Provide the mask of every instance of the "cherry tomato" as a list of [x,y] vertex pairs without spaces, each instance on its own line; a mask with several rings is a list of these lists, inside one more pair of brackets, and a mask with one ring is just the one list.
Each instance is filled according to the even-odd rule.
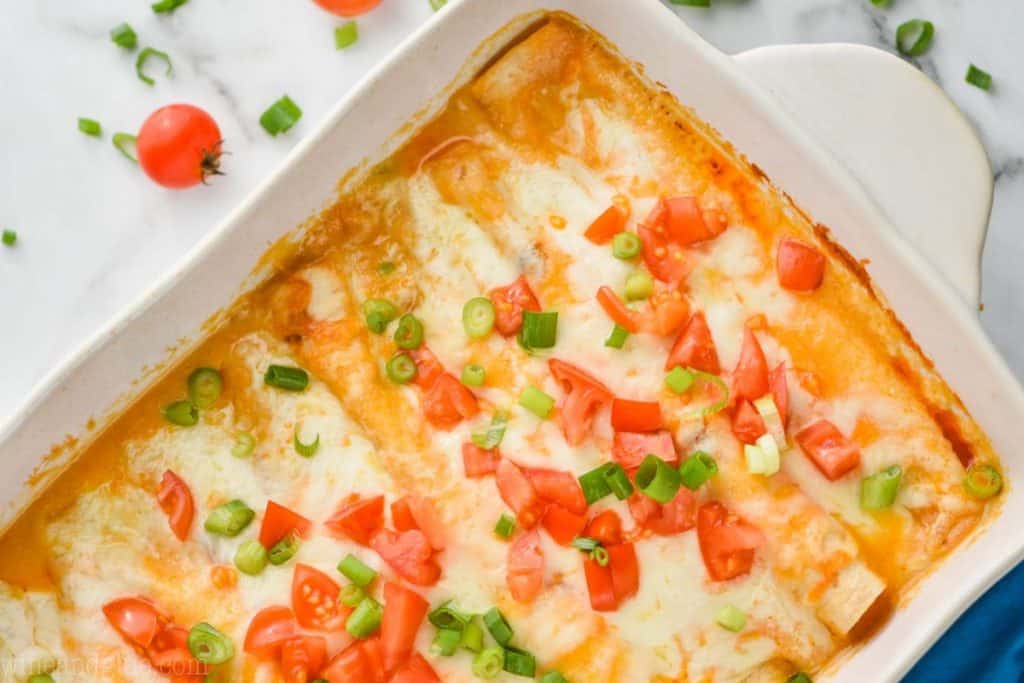
[[586,437],[589,432],[594,414],[604,405],[611,401],[612,395],[609,389],[587,372],[567,362],[552,358],[549,362],[549,368],[553,376],[567,393],[560,406],[559,419],[567,442],[571,445],[579,445]]
[[384,610],[381,624],[380,639],[385,667],[389,672],[402,665],[412,653],[417,635],[421,625],[428,612],[429,604],[419,593],[392,582],[387,582],[384,587]]
[[206,181],[208,176],[221,174],[219,169],[221,153],[222,137],[216,122],[208,113],[192,105],[175,104],[160,108],[148,117],[138,132],[136,145],[139,162],[142,168],[151,179],[162,186],[175,189],[184,189]]
[[577,478],[568,472],[542,468],[531,468],[524,471],[526,475],[538,496],[549,502],[554,503],[571,512],[578,515],[584,514],[587,509],[587,504],[582,490]]
[[373,535],[383,526],[384,496],[363,497],[358,495],[351,495],[344,500],[332,517],[325,522],[325,526],[335,534],[345,536],[363,545],[368,545]]
[[704,315],[701,311],[697,311],[691,317],[687,325],[676,339],[665,364],[665,370],[671,370],[674,366],[690,367],[715,375],[719,374],[721,370],[716,348]]
[[441,569],[432,557],[433,550],[427,537],[419,529],[397,532],[385,528],[377,532],[371,540],[371,546],[386,563],[405,580],[416,585],[429,586],[436,584],[441,574]]
[[308,565],[299,563],[295,567],[291,591],[292,608],[299,625],[308,629],[323,631],[339,631],[343,629],[350,610],[338,602],[340,586],[324,573]]
[[496,471],[496,481],[500,496],[507,505],[515,512],[518,523],[524,528],[529,529],[534,527],[543,515],[544,505],[530,480],[518,466],[508,460],[501,460]]
[[544,571],[544,558],[540,546],[540,537],[536,531],[531,531],[519,536],[513,544],[509,547],[506,580],[513,599],[521,603],[528,603],[533,601],[540,593],[543,587]]
[[733,374],[733,382],[734,394],[737,399],[745,399],[754,401],[769,392],[769,373],[765,356],[761,347],[754,333],[749,328],[745,328],[743,342],[739,359]]
[[712,502],[701,505],[697,517],[698,541],[704,563],[712,581],[726,581],[748,573],[753,565],[756,549],[764,543],[764,538],[758,529],[731,512],[720,503]]
[[456,378],[449,373],[442,373],[434,382],[430,389],[423,396],[423,408],[426,419],[435,427],[445,430],[450,430],[459,424],[462,420],[474,417],[479,409],[475,395]]
[[276,658],[280,653],[282,645],[287,641],[295,636],[297,627],[295,618],[291,609],[281,606],[271,606],[263,609],[254,616],[248,628],[244,641],[244,652],[262,658]]
[[113,600],[105,604],[102,609],[109,623],[129,642],[144,649],[149,647],[156,635],[171,619],[155,605],[147,599],[138,597],[125,597]]
[[167,470],[163,475],[157,495],[158,502],[162,510],[167,514],[170,527],[172,531],[179,540],[184,541],[188,536],[194,516],[194,501],[188,485],[177,475],[172,470]]
[[308,519],[273,501],[268,501],[265,511],[259,535],[259,541],[265,548],[269,549],[284,538],[294,531],[300,536],[305,536],[312,524]]
[[320,7],[332,13],[340,16],[349,17],[360,15],[373,9],[379,4],[381,0],[314,0]]

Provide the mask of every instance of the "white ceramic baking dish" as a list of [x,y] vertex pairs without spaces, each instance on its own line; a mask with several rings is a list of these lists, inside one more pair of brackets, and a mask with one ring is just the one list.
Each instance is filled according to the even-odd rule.
[[[459,0],[451,3],[373,71],[248,199],[174,270],[138,299],[137,303],[43,380],[22,409],[0,428],[0,525],[6,525],[50,477],[47,473],[25,485],[50,446],[71,436],[85,440],[121,409],[166,364],[202,335],[203,323],[261,277],[251,269],[268,245],[333,200],[340,175],[366,159],[379,159],[400,144],[410,121],[422,120],[446,100],[453,83],[465,80],[544,10],[565,10],[592,26],[740,149],[855,256],[867,260],[869,272],[894,309],[991,438],[1004,460],[1010,483],[1024,476],[1016,446],[1024,442],[1024,394],[981,330],[976,315],[979,257],[991,196],[991,180],[984,154],[964,120],[932,84],[900,61],[877,51],[847,45],[758,50],[732,59],[708,45],[656,0]],[[924,582],[915,598],[861,649],[819,681],[896,681],[974,599],[1024,556],[1024,496],[1011,485],[1000,517]],[[49,457],[48,474],[75,453],[70,446]],[[892,228],[897,227],[943,272],[939,272]],[[928,105],[926,117],[914,102]]]

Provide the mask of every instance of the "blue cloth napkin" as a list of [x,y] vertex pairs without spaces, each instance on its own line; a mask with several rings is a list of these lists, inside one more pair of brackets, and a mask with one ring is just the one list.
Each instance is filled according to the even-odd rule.
[[1024,564],[1020,564],[978,600],[941,638],[904,679],[904,683],[1016,683],[1024,681]]

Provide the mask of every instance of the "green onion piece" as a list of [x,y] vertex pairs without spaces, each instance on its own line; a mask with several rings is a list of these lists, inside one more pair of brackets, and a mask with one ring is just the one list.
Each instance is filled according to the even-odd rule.
[[603,547],[599,546],[590,551],[590,558],[594,560],[599,565],[603,567],[607,566],[610,558],[608,551]]
[[979,463],[972,463],[968,468],[963,483],[968,494],[977,499],[987,499],[996,495],[1002,490],[1003,480],[999,471],[990,465]]
[[293,532],[271,547],[268,553],[268,558],[271,564],[278,566],[282,565],[289,561],[298,551],[301,545],[301,540],[297,533]]
[[135,32],[128,23],[122,23],[110,30],[110,34],[112,42],[121,47],[128,49],[134,49],[137,45],[137,36]]
[[402,349],[411,350],[419,348],[423,340],[424,334],[424,329],[422,323],[412,313],[407,313],[400,318],[398,327],[394,334],[394,340],[397,346]]
[[367,597],[357,605],[346,621],[345,627],[349,634],[356,638],[366,638],[374,634],[380,628],[383,612],[382,606],[372,598]]
[[707,453],[703,451],[696,451],[680,465],[679,471],[682,484],[689,489],[694,491],[698,489],[719,471],[716,461]]
[[878,7],[888,8],[891,4],[891,0],[871,0],[872,4]]
[[465,332],[468,337],[476,339],[486,337],[493,329],[496,314],[494,306],[490,299],[483,297],[474,297],[466,302],[463,308],[462,319]]
[[965,78],[966,82],[979,88],[986,91],[990,90],[992,83],[992,75],[973,64],[970,64]]
[[860,491],[860,507],[866,510],[877,510],[892,507],[898,493],[902,476],[902,469],[897,465],[893,465],[861,480]]
[[611,463],[603,470],[603,475],[611,491],[618,500],[625,500],[634,492],[634,488],[622,466],[617,463]]
[[377,576],[377,572],[364,563],[352,554],[348,554],[337,566],[337,570],[354,584],[360,587],[365,588],[369,586]]
[[234,557],[234,564],[240,571],[248,575],[253,576],[259,575],[264,569],[268,562],[268,555],[267,551],[261,543],[253,539],[249,539],[242,543],[238,548]]
[[626,280],[624,292],[627,300],[632,301],[643,300],[648,298],[654,293],[654,282],[652,276],[645,271],[635,271],[628,276]]
[[417,371],[417,367],[415,362],[409,354],[405,353],[398,353],[390,359],[385,366],[385,371],[389,379],[398,384],[405,384],[412,381],[416,377]]
[[120,153],[128,159],[137,163],[138,159],[134,151],[136,143],[136,136],[122,132],[117,132],[112,137],[112,144]]
[[399,312],[396,306],[386,299],[375,298],[365,301],[362,305],[362,310],[368,328],[373,332],[379,334],[383,333],[386,329],[387,325],[398,317]]
[[494,530],[495,534],[502,538],[507,539],[511,537],[514,532],[516,524],[515,519],[506,514],[502,514],[495,526]]
[[629,335],[629,331],[617,324],[615,324],[611,333],[605,342],[606,347],[618,349],[622,349]]
[[389,261],[381,261],[378,266],[378,272],[383,276],[387,276],[393,273],[397,268],[396,263]]
[[637,234],[623,231],[615,235],[612,240],[612,252],[615,257],[624,260],[628,260],[634,258],[640,253],[642,246],[641,238]]
[[711,7],[711,0],[670,0],[672,4],[684,6],[697,7]]
[[196,368],[189,376],[187,382],[189,398],[198,408],[203,409],[211,407],[221,395],[223,387],[223,380],[220,372],[215,369],[207,367]]
[[151,5],[152,10],[156,13],[171,13],[179,7],[187,4],[188,0],[160,0]]
[[356,21],[352,20],[345,23],[340,26],[336,27],[334,33],[336,50],[341,50],[346,48],[357,42],[358,38],[358,27]]
[[164,408],[163,413],[166,420],[178,426],[193,426],[197,424],[199,415],[198,410],[192,402],[185,400],[173,402]]
[[472,616],[463,629],[460,646],[472,652],[477,653],[483,649],[484,633],[482,628]]
[[555,399],[549,395],[533,386],[529,386],[521,394],[519,400],[519,405],[527,409],[541,419],[547,419],[555,405]]
[[600,542],[593,538],[580,536],[582,537],[575,537],[571,543],[572,547],[584,552],[590,553],[591,552],[600,546]]
[[433,654],[446,657],[454,655],[461,642],[462,634],[462,630],[446,629],[443,628],[438,630],[433,641],[430,649]]
[[787,679],[786,683],[813,683],[813,682],[810,676],[802,672],[798,672]]
[[447,4],[447,0],[428,0],[431,7],[435,12],[440,10]]
[[15,245],[17,241],[17,235],[16,231],[8,229],[4,229],[0,238],[5,246],[11,247]]
[[294,391],[298,392],[306,389],[309,383],[309,375],[305,370],[296,367],[276,365],[270,365],[266,371],[264,379],[266,384],[278,388],[289,391]]
[[568,679],[564,675],[557,671],[549,671],[542,676],[539,683],[570,683]]
[[483,650],[475,655],[472,665],[472,671],[475,676],[487,680],[493,679],[499,675],[504,668],[505,650],[501,647],[491,647]]
[[721,390],[722,398],[718,401],[691,414],[691,416],[700,417],[716,413],[724,409],[728,405],[729,399],[729,387],[721,377],[692,368],[685,369],[689,372],[697,379],[715,384]]
[[926,53],[930,46],[934,33],[934,26],[932,22],[926,20],[914,19],[903,23],[897,28],[896,37],[896,45],[899,52],[906,56],[917,57]]
[[165,76],[171,76],[173,72],[171,61],[168,54],[150,47],[145,47],[139,54],[136,60],[136,72],[139,79],[151,86],[155,84],[155,80],[147,75],[144,70],[145,63],[151,57],[155,57],[166,62],[166,67]]
[[353,583],[349,583],[344,586],[339,593],[338,601],[348,607],[353,608],[359,605],[363,600],[367,598],[367,594],[363,588]]
[[779,471],[781,462],[779,448],[774,438],[769,434],[764,434],[756,440],[755,444],[744,444],[744,452],[747,468],[750,473],[771,476]]
[[664,382],[666,387],[675,394],[682,394],[688,391],[692,386],[695,380],[694,374],[690,371],[677,365],[666,376]]
[[43,673],[45,674],[37,674],[33,675],[28,679],[27,683],[55,683],[51,675]]
[[534,655],[528,652],[515,648],[506,648],[504,662],[504,670],[509,673],[519,676],[533,678],[536,671],[536,661]]
[[539,312],[527,310],[523,312],[523,323],[518,335],[519,344],[528,350],[554,347],[557,339],[558,312]]
[[320,434],[317,433],[313,442],[309,443],[303,443],[300,439],[299,428],[296,426],[293,437],[293,445],[296,452],[300,455],[307,458],[313,457],[318,451],[320,444]]
[[598,467],[581,475],[578,479],[588,505],[592,504],[613,492],[605,476],[606,472],[613,467],[614,463],[606,463]]
[[731,604],[727,604],[720,609],[715,616],[715,620],[719,625],[728,630],[734,632],[739,632],[745,628],[747,619],[746,614]]
[[101,124],[97,121],[92,119],[79,117],[77,122],[78,128],[84,134],[96,137],[100,137],[102,134],[102,129]]
[[302,111],[289,96],[284,95],[270,106],[260,117],[259,121],[262,127],[272,136],[276,136],[289,130],[298,122],[302,115]]
[[188,649],[192,656],[201,663],[217,665],[228,661],[235,655],[235,649],[231,639],[208,623],[198,623],[189,632],[187,640]]
[[204,523],[204,527],[209,533],[227,537],[235,537],[245,529],[255,517],[255,512],[240,500],[234,499],[213,509],[207,517]]
[[682,484],[679,471],[671,467],[663,460],[655,455],[650,454],[642,462],[635,475],[635,483],[637,488],[648,497],[662,504],[670,502],[675,496]]
[[463,369],[461,373],[461,382],[467,386],[475,387],[479,387],[484,385],[486,378],[486,371],[481,365],[475,364],[467,364]]
[[445,602],[433,610],[428,615],[428,619],[431,624],[440,629],[460,631],[468,624],[473,615],[463,613],[455,609],[450,600]]
[[484,623],[491,635],[498,644],[505,646],[510,642],[514,634],[512,629],[503,615],[497,607],[493,607],[483,615]]
[[507,412],[503,411],[497,411],[492,418],[489,428],[484,432],[476,432],[471,435],[471,439],[476,446],[485,450],[490,450],[498,447],[503,439],[506,429],[509,417]]
[[239,458],[246,458],[254,452],[256,445],[256,439],[250,432],[240,432],[236,434],[236,441],[231,450],[232,455]]

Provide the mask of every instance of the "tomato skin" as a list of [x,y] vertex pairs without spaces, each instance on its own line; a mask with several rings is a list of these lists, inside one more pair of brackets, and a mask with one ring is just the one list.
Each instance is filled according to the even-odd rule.
[[601,286],[596,297],[598,302],[612,320],[632,333],[644,332],[660,336],[672,335],[687,321],[689,314],[689,306],[678,290],[664,289],[654,293],[643,310],[635,311],[627,307],[623,301],[607,286]]
[[346,537],[364,546],[368,546],[373,534],[383,527],[383,515],[385,499],[382,495],[367,497],[355,495],[346,498],[335,512],[324,524],[327,529],[337,536]]
[[543,588],[544,572],[544,558],[541,551],[539,534],[534,530],[522,534],[509,546],[508,555],[506,581],[514,600],[521,603],[530,603],[539,595]]
[[754,444],[760,436],[766,433],[766,426],[763,419],[749,400],[742,400],[738,404],[732,418],[732,432],[742,444]]
[[616,431],[631,432],[653,432],[663,429],[663,420],[659,402],[646,402],[615,398],[612,403],[611,416],[611,424]]
[[323,668],[327,658],[327,644],[324,638],[319,636],[303,636],[288,640],[282,645],[281,656],[281,669],[287,683],[308,683]]
[[434,383],[444,372],[443,366],[433,353],[423,344],[419,348],[407,352],[414,361],[417,369],[415,378],[412,380],[415,384],[424,390],[428,390],[432,387]]
[[404,579],[415,585],[427,586],[434,585],[440,577],[441,569],[432,557],[433,553],[429,540],[419,529],[397,532],[387,529],[381,529],[371,540],[371,546],[390,567]]
[[639,467],[648,454],[654,454],[671,465],[677,464],[679,460],[671,434],[668,430],[660,430],[650,433],[641,433],[616,431],[613,439],[612,452],[612,458],[626,470],[631,470]]
[[695,527],[698,507],[695,495],[688,489],[681,487],[671,501],[662,505],[638,492],[633,494],[627,501],[631,514],[639,527],[661,536],[673,536]]
[[583,235],[594,244],[603,245],[611,241],[614,236],[624,230],[627,218],[626,214],[619,207],[612,205],[601,214],[587,229]]
[[244,652],[260,658],[277,658],[284,643],[295,636],[297,626],[295,616],[290,608],[282,606],[269,606],[258,612],[253,618],[247,630],[244,642]]
[[[668,235],[676,243],[682,246],[687,246],[711,239],[719,234],[726,228],[721,216],[705,216],[695,197],[678,197],[664,200],[665,210],[665,222]],[[708,222],[707,218],[713,219]]]
[[532,484],[529,479],[518,466],[504,458],[499,464],[496,473],[496,483],[502,499],[512,510],[516,515],[518,524],[525,529],[531,529],[537,524],[544,512],[544,506]]
[[542,519],[542,526],[555,541],[561,545],[568,545],[578,536],[582,533],[587,523],[586,517],[581,514],[576,514],[557,504],[551,504],[547,508]]
[[780,363],[776,368],[771,371],[769,378],[770,390],[775,404],[780,416],[783,427],[788,425],[789,394],[785,367],[785,363]]
[[622,542],[622,523],[618,514],[613,510],[607,509],[596,515],[589,521],[585,529],[584,535],[594,539],[606,546],[615,545]]
[[423,397],[423,408],[426,419],[434,426],[440,429],[449,430],[458,425],[462,420],[474,417],[479,411],[477,400],[474,394],[456,378],[449,373],[445,372],[436,379],[431,387]]
[[163,673],[172,674],[179,676],[204,676],[208,671],[208,666],[200,662],[192,655],[187,646],[188,636],[188,630],[182,627],[174,625],[167,625],[156,636],[151,645],[144,651],[152,667]]
[[741,398],[753,401],[769,392],[769,384],[767,362],[762,349],[751,328],[747,327],[744,330],[744,337],[739,359],[733,374],[733,386],[736,398]]
[[643,225],[639,225],[636,230],[642,241],[642,255],[646,266],[653,276],[659,280],[674,286],[685,279],[692,269],[694,263],[681,247],[666,238],[664,228],[660,225],[651,227]]
[[188,104],[173,104],[158,109],[147,118],[138,132],[136,145],[139,164],[151,179],[162,186],[174,189],[184,189],[204,182],[209,175],[218,173],[222,136],[215,120],[203,110]]
[[155,637],[170,620],[169,616],[164,613],[152,602],[144,598],[131,596],[115,599],[103,605],[103,612],[108,621],[115,630],[130,643],[144,649],[149,647]]
[[801,430],[795,437],[798,444],[826,478],[835,481],[860,465],[860,453],[857,446],[843,435],[835,425],[827,420],[820,420]]
[[373,9],[380,4],[381,0],[313,0],[317,5],[331,13],[345,17],[353,17],[367,12]]
[[815,247],[795,239],[786,237],[780,242],[777,252],[776,265],[779,285],[790,291],[807,292],[815,290],[822,285],[825,268],[825,256]]
[[518,333],[522,325],[523,311],[527,310],[541,312],[541,307],[525,276],[521,276],[509,285],[492,290],[488,295],[495,308],[495,327],[504,337],[511,337]]
[[192,494],[187,484],[171,470],[165,470],[156,497],[161,508],[167,515],[170,528],[176,537],[181,541],[185,541],[188,537],[193,522],[195,506]]
[[392,524],[397,531],[406,531],[418,528],[409,505],[408,499],[404,497],[392,502],[390,507],[391,511]]
[[538,468],[531,468],[524,471],[526,475],[538,496],[549,502],[554,503],[575,514],[581,515],[587,511],[587,503],[578,479],[569,473],[550,469]]
[[665,367],[666,372],[677,366],[700,370],[717,376],[721,371],[718,354],[703,312],[697,311],[691,317],[685,328],[678,335],[666,360]]
[[331,632],[342,631],[350,611],[339,604],[340,586],[327,575],[311,566],[300,563],[295,566],[291,591],[292,608],[299,625],[307,629]]
[[268,550],[281,540],[294,531],[300,536],[305,537],[313,524],[308,519],[273,501],[268,501],[261,524],[259,539],[260,543]]
[[753,563],[756,550],[765,540],[758,529],[727,510],[721,503],[711,502],[701,506],[697,515],[697,534],[703,561],[711,579],[715,581],[726,581],[749,573]]
[[447,530],[433,502],[428,498],[414,493],[403,497],[416,529],[422,531],[435,551],[443,550],[447,542]]
[[550,372],[566,393],[560,405],[559,420],[567,442],[571,445],[578,445],[583,442],[589,432],[595,412],[612,400],[612,393],[605,385],[585,371],[574,365],[553,357],[548,363]]
[[594,560],[588,557],[584,561],[584,569],[590,603],[593,610],[599,612],[614,611],[619,606],[615,594],[614,583],[610,567],[606,566],[603,567]]
[[497,449],[486,450],[469,441],[462,445],[462,453],[465,476],[469,478],[480,478],[495,472],[501,459],[500,454]]
[[402,665],[412,653],[417,634],[429,608],[429,603],[418,593],[391,581],[384,585],[384,607],[380,635],[384,667],[388,672],[393,671]]
[[396,671],[389,683],[440,683],[440,679],[438,675],[422,655],[417,652],[413,654],[403,667]]
[[386,676],[382,661],[379,656],[379,640],[374,638],[354,642],[335,656],[318,675],[331,683],[384,683]]
[[625,543],[606,547],[609,558],[608,566],[611,571],[613,590],[617,605],[636,594],[639,588],[639,567],[637,557],[633,543]]
[[639,333],[641,326],[640,314],[627,307],[609,286],[601,286],[598,291],[596,298],[608,316],[617,324],[633,334]]

